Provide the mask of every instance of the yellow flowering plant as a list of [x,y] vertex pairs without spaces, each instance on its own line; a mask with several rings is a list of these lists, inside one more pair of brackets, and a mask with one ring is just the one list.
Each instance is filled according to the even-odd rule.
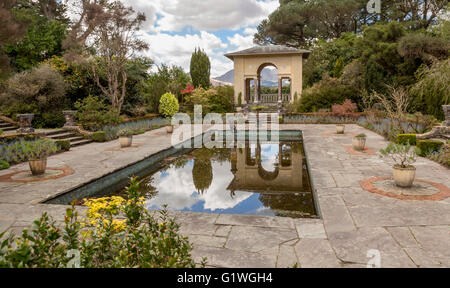
[[[152,216],[145,207],[145,200],[142,196],[140,184],[137,178],[132,178],[128,188],[126,199],[117,196],[85,200],[84,204],[87,209],[83,212],[83,216],[79,216],[79,208],[73,206],[66,211],[64,228],[58,228],[54,220],[46,214],[34,222],[34,228],[30,231],[25,230],[20,238],[10,234],[7,238],[3,232],[0,236],[0,257],[0,267],[20,267],[53,268],[73,267],[96,268],[193,268],[197,266],[190,254],[192,247],[187,238],[179,235],[179,226],[173,218],[169,217],[166,207],[159,212],[159,216]],[[204,259],[202,266],[206,263]]]

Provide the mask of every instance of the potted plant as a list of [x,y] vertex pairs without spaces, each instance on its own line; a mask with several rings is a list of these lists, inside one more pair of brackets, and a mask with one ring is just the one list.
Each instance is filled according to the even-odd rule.
[[337,134],[344,134],[345,130],[345,125],[341,124],[337,124],[339,125],[336,125]]
[[25,151],[29,164],[29,166],[33,176],[41,175],[45,173],[47,165],[47,158],[58,151],[57,145],[55,142],[47,140],[36,140],[34,141],[30,141],[26,144]]
[[353,136],[352,143],[353,149],[357,151],[363,151],[365,150],[365,146],[367,137],[365,134],[360,134],[354,137]]
[[171,120],[174,115],[179,112],[179,104],[177,98],[171,93],[165,93],[165,94],[161,96],[159,107],[159,112],[166,118],[170,121],[169,127],[168,125],[166,129],[167,129],[168,134],[173,132],[173,125],[171,124]]
[[119,140],[121,148],[123,148],[130,147],[132,144],[132,138],[134,134],[134,131],[130,129],[126,128],[122,129],[121,128],[118,132]]
[[420,152],[420,149],[414,147],[409,144],[405,145],[391,143],[384,149],[380,150],[381,157],[389,157],[394,160],[395,164],[393,168],[393,176],[395,184],[400,187],[406,188],[410,188],[414,181],[416,172],[416,168],[412,164],[416,162],[417,156]]

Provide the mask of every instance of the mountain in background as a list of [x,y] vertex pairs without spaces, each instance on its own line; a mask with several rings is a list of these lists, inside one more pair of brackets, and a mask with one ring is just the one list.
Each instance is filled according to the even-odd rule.
[[[261,82],[262,86],[271,87],[277,87],[278,85],[278,73],[276,69],[264,69],[261,73]],[[222,82],[234,83],[234,70],[231,70],[219,77],[213,79],[218,80]]]

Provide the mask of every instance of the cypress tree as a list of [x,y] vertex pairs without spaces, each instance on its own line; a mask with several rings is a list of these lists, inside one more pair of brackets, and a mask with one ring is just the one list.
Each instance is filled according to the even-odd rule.
[[196,48],[191,58],[190,69],[190,73],[193,84],[195,88],[201,87],[207,89],[210,87],[210,71],[211,67],[209,59],[205,52],[201,50]]

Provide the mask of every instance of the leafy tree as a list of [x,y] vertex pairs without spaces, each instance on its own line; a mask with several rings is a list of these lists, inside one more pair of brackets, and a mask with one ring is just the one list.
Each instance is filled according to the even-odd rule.
[[16,74],[7,80],[5,92],[0,95],[0,106],[2,106],[2,112],[9,116],[14,116],[19,113],[35,113],[34,125],[38,127],[43,127],[54,128],[64,125],[64,118],[61,112],[68,105],[65,97],[66,87],[66,83],[60,73],[48,65],[41,65],[41,66]]
[[434,63],[430,68],[424,66],[418,71],[417,76],[418,82],[412,87],[411,92],[415,97],[413,103],[415,110],[424,112],[425,113],[434,116],[440,120],[444,120],[445,117],[442,109],[442,105],[450,105],[450,58],[442,61]]
[[196,48],[191,58],[190,67],[190,73],[193,84],[195,88],[201,87],[206,89],[210,87],[210,72],[211,66],[210,61],[206,53],[201,50]]
[[13,13],[13,9],[18,2],[15,0],[2,0],[0,3],[0,64],[0,77],[4,77],[10,70],[9,59],[5,51],[5,46],[17,43],[24,35],[26,33],[27,23],[24,19],[19,19],[15,13]]
[[[135,14],[134,10],[130,7],[126,7],[119,1],[104,4],[104,10],[105,16],[102,22],[92,31],[93,44],[91,48],[95,51],[96,58],[91,64],[94,79],[101,90],[109,99],[113,107],[120,111],[124,103],[127,90],[126,84],[128,79],[127,70],[128,61],[134,57],[135,53],[147,49],[148,45],[137,37],[136,33],[146,19],[144,14],[140,13]],[[100,81],[100,74],[106,75],[107,85]]]
[[[21,0],[14,10],[17,17],[29,23],[27,31],[22,41],[6,46],[5,50],[11,60],[13,68],[18,71],[26,70],[35,66],[39,63],[55,55],[62,55],[63,50],[62,43],[66,34],[68,20],[62,15],[62,11],[51,13],[37,2]],[[51,20],[42,14],[42,10],[48,11],[45,13],[51,16]]]
[[445,10],[449,0],[412,0],[408,1],[388,0],[381,1],[382,14],[369,14],[366,10],[367,0],[281,0],[279,8],[269,15],[268,19],[263,20],[258,27],[258,32],[255,36],[255,42],[259,44],[279,44],[297,47],[307,47],[313,44],[313,40],[318,38],[329,39],[340,37],[345,32],[359,33],[365,25],[372,25],[378,23],[386,23],[395,22],[400,23],[408,29],[413,30],[425,29],[437,23],[439,17]]
[[151,111],[158,112],[158,107],[161,96],[166,92],[170,92],[175,95],[181,100],[181,92],[190,82],[190,78],[188,74],[184,72],[181,67],[175,66],[170,67],[163,64],[158,67],[158,71],[150,74],[143,84],[143,95],[145,103]]
[[339,37],[345,32],[355,32],[360,30],[362,24],[368,21],[362,21],[366,15],[361,13],[363,7],[368,1],[352,0],[285,0],[280,2],[280,7],[270,15],[268,19],[262,21],[258,28],[258,32],[255,36],[255,42],[259,44],[279,44],[296,47],[307,47],[311,45],[316,38],[330,38]]

